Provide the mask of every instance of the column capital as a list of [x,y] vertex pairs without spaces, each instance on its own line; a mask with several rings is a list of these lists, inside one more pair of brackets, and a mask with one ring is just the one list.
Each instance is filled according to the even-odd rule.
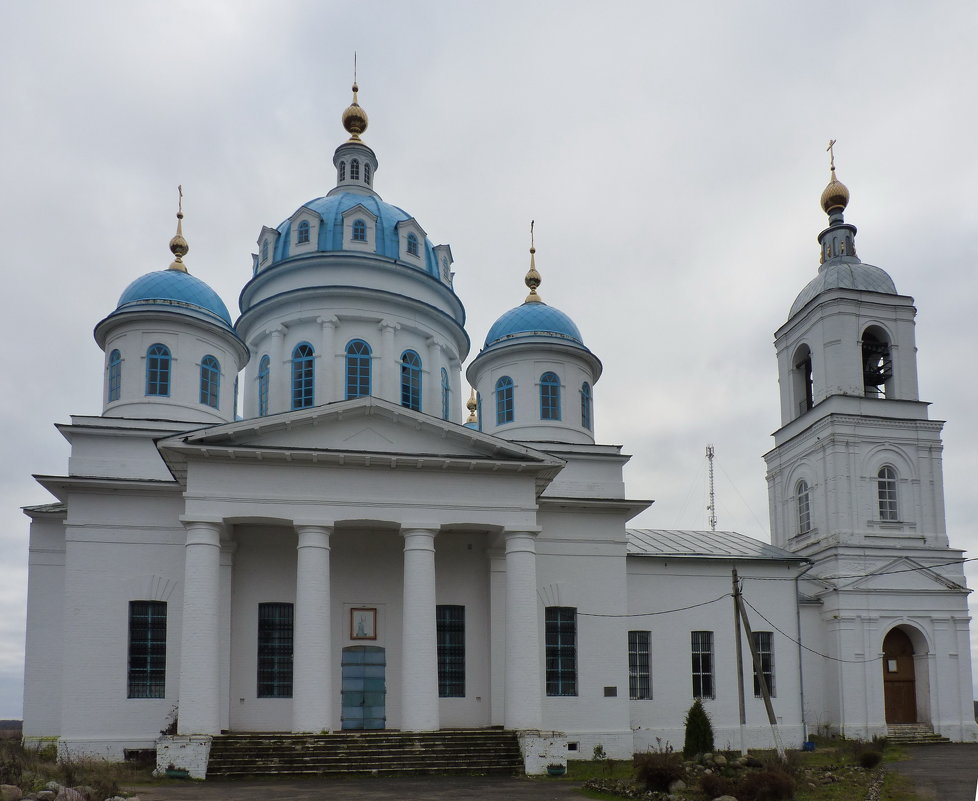
[[317,548],[329,550],[330,546],[330,537],[333,530],[333,526],[306,524],[298,524],[294,526],[298,536],[297,549],[310,548]]
[[223,523],[203,520],[190,520],[180,519],[187,533],[186,545],[207,545],[221,547],[221,538],[224,528]]
[[378,329],[384,332],[393,332],[400,329],[401,325],[398,323],[385,319],[380,321],[377,325]]
[[317,322],[323,327],[331,327],[335,328],[339,326],[339,319],[334,315],[329,316],[323,316],[317,317]]

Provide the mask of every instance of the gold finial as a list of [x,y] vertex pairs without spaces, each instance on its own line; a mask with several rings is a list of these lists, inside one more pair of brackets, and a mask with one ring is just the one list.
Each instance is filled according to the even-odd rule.
[[844,211],[849,201],[849,190],[836,176],[834,160],[834,146],[837,140],[831,139],[826,150],[830,155],[830,181],[823,191],[820,201],[823,210],[828,214]]
[[170,240],[169,247],[175,258],[167,269],[184,272],[188,272],[186,267],[183,263],[182,258],[190,250],[187,242],[183,235],[182,228],[182,221],[183,217],[182,206],[182,202],[183,194],[181,184],[178,188],[179,196],[177,218],[177,228],[175,236]]
[[474,388],[471,388],[470,393],[470,397],[466,404],[466,406],[469,411],[469,416],[466,422],[469,423],[478,423],[477,414],[477,410],[478,404]]
[[358,104],[358,87],[356,75],[356,53],[355,53],[354,76],[354,81],[352,86],[353,98],[352,104],[345,110],[342,116],[342,122],[344,127],[351,135],[349,141],[361,141],[360,136],[366,129],[368,125],[368,117],[366,113]]
[[530,259],[530,267],[525,277],[525,283],[530,291],[524,302],[526,303],[535,302],[543,302],[536,291],[537,287],[541,284],[541,277],[535,266],[535,258],[534,227],[535,221],[531,220],[530,232],[531,236]]

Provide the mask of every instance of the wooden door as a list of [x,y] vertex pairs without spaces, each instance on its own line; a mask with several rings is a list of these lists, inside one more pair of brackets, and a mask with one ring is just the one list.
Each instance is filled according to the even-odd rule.
[[917,717],[914,654],[913,646],[907,634],[900,629],[893,629],[886,635],[883,645],[883,667],[885,714],[887,724],[910,723],[917,723]]

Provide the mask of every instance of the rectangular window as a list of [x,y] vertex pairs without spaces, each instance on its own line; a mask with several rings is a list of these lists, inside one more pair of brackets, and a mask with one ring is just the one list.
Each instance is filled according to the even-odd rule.
[[629,698],[635,700],[646,700],[652,698],[652,693],[650,663],[650,631],[628,631],[629,682]]
[[713,631],[692,631],[691,636],[692,674],[693,698],[714,698],[714,678]]
[[166,626],[167,606],[166,602],[156,601],[130,601],[129,606],[128,688],[128,698],[165,698],[166,638]]
[[289,603],[259,603],[258,643],[257,696],[271,698],[292,698],[293,650],[293,604]]
[[[773,632],[757,631],[752,633],[754,645],[758,653],[760,666],[771,697],[775,696],[774,658],[773,653]],[[757,671],[753,670],[754,693],[755,697],[761,697],[761,689]]]
[[465,697],[465,607],[460,605],[437,605],[436,610],[438,681],[439,697]]
[[545,614],[545,636],[546,692],[548,696],[577,696],[576,633],[576,607],[547,607]]

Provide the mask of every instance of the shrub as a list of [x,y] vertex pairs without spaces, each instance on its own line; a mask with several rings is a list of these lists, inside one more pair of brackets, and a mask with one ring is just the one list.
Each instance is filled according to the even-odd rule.
[[782,770],[769,768],[760,771],[746,774],[737,784],[737,789],[734,794],[738,801],[789,801],[794,797],[795,781],[789,774]]
[[726,795],[729,796],[736,796],[737,788],[736,782],[730,778],[720,775],[711,773],[702,775],[699,781],[700,787],[707,797],[711,799]]
[[688,711],[685,718],[685,738],[683,750],[683,755],[687,758],[691,758],[698,754],[708,753],[714,751],[714,735],[711,721],[702,704],[701,699],[696,699]]
[[646,790],[666,792],[673,781],[684,778],[685,774],[682,758],[678,753],[666,752],[650,752],[634,756],[634,763],[636,780],[642,784]]
[[881,752],[871,747],[866,747],[855,752],[855,759],[860,766],[865,769],[872,769],[879,765],[883,757]]

